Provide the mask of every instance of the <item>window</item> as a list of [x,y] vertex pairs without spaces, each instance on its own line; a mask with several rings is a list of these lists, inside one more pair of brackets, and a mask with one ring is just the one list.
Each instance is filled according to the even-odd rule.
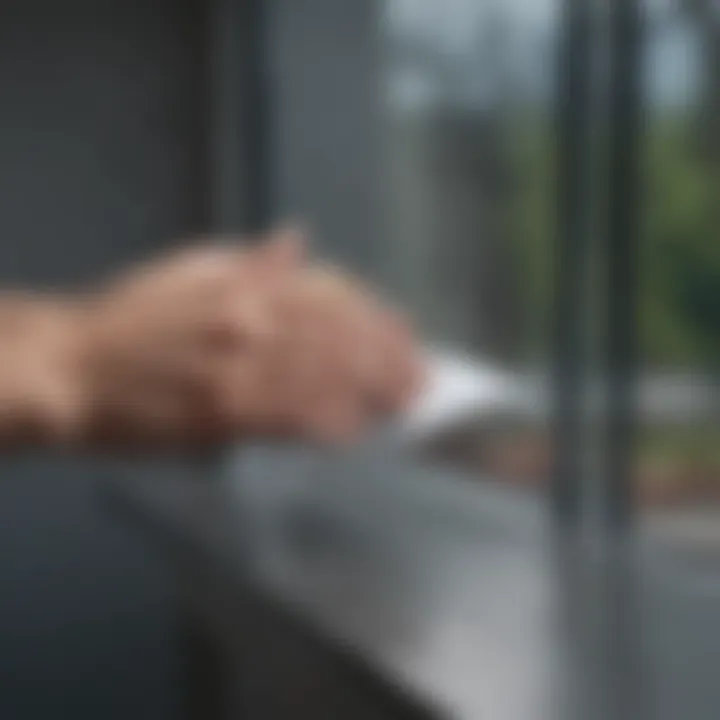
[[[343,5],[326,0],[301,4],[279,0],[267,6],[255,52],[267,66],[253,86],[268,103],[262,114],[265,202],[273,217],[307,221],[319,253],[337,258],[377,281],[414,314],[427,339],[471,359],[477,371],[512,392],[512,400],[476,417],[443,445],[477,481],[543,489],[554,467],[559,500],[579,511],[579,499],[592,484],[583,483],[586,439],[580,430],[587,398],[598,422],[588,427],[600,461],[591,504],[630,517],[635,499],[652,529],[697,527],[688,506],[715,504],[718,469],[718,244],[713,229],[718,227],[718,12],[711,0],[646,0],[641,18],[632,2],[622,10],[548,0],[389,0]],[[639,431],[635,436],[632,401],[636,340],[639,358]],[[554,405],[548,382],[553,360],[558,370],[559,405]],[[632,456],[632,494],[623,469]],[[631,176],[636,154],[641,159],[637,184]],[[558,445],[552,438],[553,407],[557,413]],[[640,124],[641,102],[649,100],[644,126]],[[638,275],[630,264],[637,245]],[[637,328],[632,305],[638,299]]]
[[498,392],[486,416],[480,410],[472,427],[463,427],[462,437],[448,437],[466,467],[477,471],[477,477],[501,478],[516,485],[537,486],[546,479],[549,461],[545,389],[551,312],[553,231],[555,203],[553,109],[557,8],[553,0],[534,2],[494,2],[385,0],[381,5],[382,87],[385,137],[384,152],[386,229],[388,241],[382,257],[384,281],[410,306],[429,339],[468,355],[480,375],[524,399],[521,408]]
[[642,211],[640,294],[641,385],[641,423],[634,474],[637,494],[647,527],[685,545],[720,544],[720,397],[718,386],[720,367],[720,148],[720,16],[716,2],[671,2],[649,2],[649,22],[645,46],[646,90],[649,101],[647,128],[643,141],[643,174],[646,196]]

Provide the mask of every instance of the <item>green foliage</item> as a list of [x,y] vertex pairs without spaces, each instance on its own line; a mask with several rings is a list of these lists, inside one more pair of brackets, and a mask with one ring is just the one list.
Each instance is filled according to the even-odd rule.
[[[698,153],[692,118],[676,117],[653,121],[647,129],[644,150],[644,200],[642,208],[643,230],[641,246],[640,328],[643,363],[655,367],[689,367],[717,371],[720,367],[720,215],[716,169]],[[508,216],[509,231],[521,280],[522,301],[530,353],[535,352],[548,337],[552,283],[555,218],[554,141],[548,125],[539,122],[519,134],[511,152],[515,181]]]
[[675,119],[656,123],[650,128],[647,145],[645,221],[642,249],[641,321],[643,349],[647,359],[651,364],[696,366],[705,369],[718,368],[720,360],[718,337],[720,333],[720,249],[717,216],[713,205],[716,191],[713,180],[714,168],[699,155],[693,133],[694,125],[690,120]]
[[511,242],[514,262],[518,272],[523,343],[521,354],[533,356],[545,352],[551,331],[556,213],[555,148],[550,121],[537,119],[532,127],[520,130],[508,152],[513,180],[512,201],[507,209],[506,221]]

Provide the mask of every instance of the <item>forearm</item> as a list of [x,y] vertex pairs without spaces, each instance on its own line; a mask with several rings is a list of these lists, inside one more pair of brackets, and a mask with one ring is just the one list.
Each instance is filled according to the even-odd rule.
[[78,409],[72,380],[77,319],[73,304],[63,299],[31,294],[0,294],[0,450],[21,446],[53,444],[65,440],[72,434]]
[[397,317],[344,274],[306,263],[294,237],[281,237],[251,250],[230,246],[190,250],[141,267],[89,295],[70,299],[36,295],[0,295],[0,450],[21,445],[67,445],[91,450],[205,448],[252,435],[292,437],[337,441],[356,437],[369,423],[403,408],[422,376],[411,337]]

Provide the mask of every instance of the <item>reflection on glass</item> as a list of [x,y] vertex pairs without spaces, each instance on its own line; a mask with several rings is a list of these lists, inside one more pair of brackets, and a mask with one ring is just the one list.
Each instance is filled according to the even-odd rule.
[[646,61],[650,108],[644,152],[647,201],[644,207],[641,325],[643,357],[642,380],[643,413],[636,468],[637,492],[652,526],[682,539],[705,537],[720,544],[720,300],[720,61],[720,12],[715,1],[650,2]]
[[545,478],[548,461],[543,383],[550,310],[554,195],[552,113],[557,3],[552,0],[387,0],[383,17],[387,127],[388,204],[390,240],[385,260],[386,281],[415,312],[428,337],[447,346],[468,352],[480,372],[503,373],[525,404],[509,406],[502,419],[495,406],[489,419],[479,413],[474,424],[443,440],[486,475],[536,484]]

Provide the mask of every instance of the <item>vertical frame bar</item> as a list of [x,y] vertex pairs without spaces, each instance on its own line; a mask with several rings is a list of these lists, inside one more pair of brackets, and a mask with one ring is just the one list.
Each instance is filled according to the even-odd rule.
[[584,268],[589,239],[588,220],[590,209],[590,169],[591,165],[590,120],[592,101],[592,16],[590,0],[565,0],[558,71],[558,217],[559,223],[555,260],[554,400],[555,410],[554,442],[556,457],[552,491],[553,508],[561,525],[574,524],[579,521],[582,492],[580,484],[583,437],[583,400],[585,389],[584,325],[586,314],[586,288]]
[[638,320],[637,315],[639,207],[640,201],[640,170],[642,95],[641,52],[642,30],[640,0],[611,0],[611,55],[609,185],[607,247],[607,408],[605,446],[605,517],[607,529],[616,532],[624,532],[629,528],[634,510],[632,478],[636,417],[635,397],[636,385]]
[[213,166],[214,232],[243,232],[256,234],[268,227],[273,210],[273,133],[270,72],[269,0],[214,0],[212,7],[213,20],[210,31],[213,62],[211,107],[213,118],[212,156]]
[[[213,231],[227,233],[243,233],[252,241],[271,224],[273,209],[273,135],[270,72],[271,51],[268,18],[270,0],[213,0],[211,38],[214,65],[212,78],[213,146]],[[212,454],[210,461],[220,479],[233,474],[231,448]]]
[[240,8],[238,26],[236,30],[240,37],[241,68],[242,118],[241,132],[242,146],[244,205],[244,224],[247,231],[255,233],[265,229],[272,219],[273,205],[273,143],[270,68],[271,52],[269,26],[270,0],[233,0]]

